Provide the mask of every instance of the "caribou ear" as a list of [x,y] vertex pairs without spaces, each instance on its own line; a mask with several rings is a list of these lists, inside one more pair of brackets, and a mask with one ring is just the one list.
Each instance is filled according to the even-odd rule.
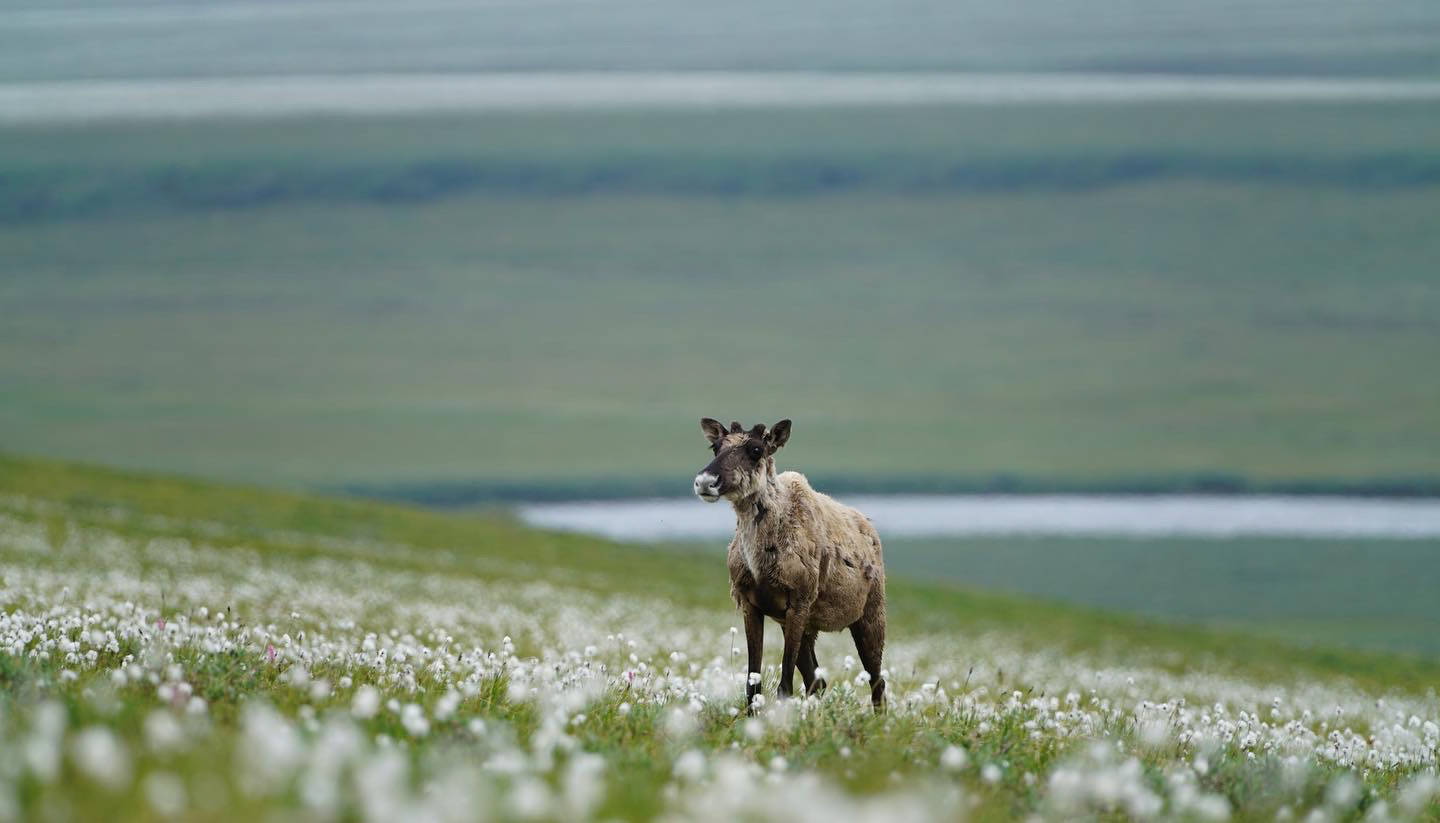
[[717,420],[708,417],[700,419],[702,431],[709,442],[716,443],[725,436],[726,432],[725,426]]
[[791,430],[792,422],[789,418],[780,421],[771,429],[766,438],[772,453],[778,450],[785,445],[789,438]]

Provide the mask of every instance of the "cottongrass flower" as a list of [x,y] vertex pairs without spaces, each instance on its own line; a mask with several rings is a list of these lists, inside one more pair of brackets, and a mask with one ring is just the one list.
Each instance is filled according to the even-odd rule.
[[434,712],[434,716],[437,721],[446,721],[453,717],[463,698],[459,691],[451,688],[437,701]]
[[1423,773],[1412,778],[1402,785],[1397,795],[1397,804],[1403,813],[1409,816],[1417,815],[1440,794],[1440,779],[1432,773]]
[[414,703],[408,703],[401,710],[401,722],[407,733],[414,737],[424,737],[430,732],[430,725],[422,707]]
[[1347,773],[1338,775],[1332,779],[1326,789],[1325,798],[1326,804],[1336,810],[1347,810],[1353,807],[1359,799],[1361,791],[1361,786],[1359,782],[1354,776]]
[[31,728],[22,745],[23,760],[30,773],[42,782],[49,782],[58,778],[61,762],[61,746],[67,720],[64,707],[56,701],[48,700],[36,707],[33,712]]
[[697,712],[687,707],[675,707],[666,712],[664,720],[664,731],[671,739],[683,739],[695,733],[699,727]]
[[286,719],[268,705],[260,702],[250,702],[243,708],[240,720],[241,734],[238,742],[237,761],[239,782],[243,790],[252,795],[265,795],[279,791],[293,776],[304,755],[304,747],[298,734]]
[[765,725],[759,718],[751,717],[745,720],[742,729],[745,738],[753,742],[761,739],[765,733]]
[[151,808],[158,816],[168,818],[177,818],[185,813],[187,806],[187,795],[184,783],[180,777],[168,772],[153,772],[145,776],[142,787],[146,800]]
[[361,719],[373,718],[378,712],[381,704],[382,696],[378,689],[367,684],[358,688],[353,695],[351,705],[351,712],[354,717]]
[[361,734],[353,724],[338,714],[327,721],[308,751],[300,782],[300,796],[306,807],[327,816],[332,816],[340,812],[346,791],[343,781],[345,771],[365,755]]
[[538,819],[550,813],[553,803],[553,796],[548,786],[536,777],[525,776],[516,780],[510,791],[507,804],[510,812],[521,819]]
[[691,783],[698,781],[706,774],[706,757],[700,750],[690,749],[680,755],[676,760],[671,772],[678,778]]
[[147,715],[143,725],[143,732],[148,748],[154,753],[167,753],[177,751],[183,748],[186,741],[185,729],[170,710],[157,709]]
[[88,728],[77,734],[71,744],[72,757],[79,770],[111,791],[119,791],[128,785],[131,777],[131,766],[129,754],[125,746],[109,729],[97,726]]
[[969,759],[966,751],[963,747],[951,744],[947,746],[943,751],[940,758],[940,763],[943,768],[950,771],[958,771],[965,768],[968,763]]
[[604,758],[598,755],[582,752],[578,752],[570,757],[566,765],[561,783],[561,803],[565,818],[575,820],[588,819],[603,799],[606,791],[604,780],[606,765]]
[[362,818],[370,823],[385,823],[389,821],[408,819],[410,793],[407,784],[409,771],[404,754],[390,749],[384,749],[362,760],[354,775],[353,788],[358,798]]

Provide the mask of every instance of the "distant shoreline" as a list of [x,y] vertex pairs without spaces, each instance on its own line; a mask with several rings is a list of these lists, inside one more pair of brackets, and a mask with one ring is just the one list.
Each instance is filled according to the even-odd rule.
[[340,74],[47,81],[0,83],[0,124],[92,123],[99,121],[267,118],[324,115],[388,115],[445,112],[843,107],[851,106],[1138,104],[1185,102],[1375,102],[1440,100],[1440,81],[1429,79],[1055,72],[668,71],[568,71],[553,72],[493,72]]
[[[849,476],[807,472],[815,486],[828,493],[856,495],[996,494],[1017,495],[1177,495],[1347,497],[1406,499],[1440,498],[1440,476],[1400,477],[1291,479],[1261,479],[1226,473],[1199,473],[1188,475],[1069,479],[1001,473],[975,476],[903,475]],[[689,496],[689,477],[652,477],[621,479],[594,478],[577,480],[493,480],[396,483],[354,483],[324,487],[325,491],[440,508],[458,508],[488,504],[673,498]]]

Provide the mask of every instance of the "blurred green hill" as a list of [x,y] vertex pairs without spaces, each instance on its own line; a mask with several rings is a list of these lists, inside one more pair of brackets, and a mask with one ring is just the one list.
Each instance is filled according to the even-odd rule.
[[798,421],[786,461],[843,488],[1138,487],[1433,489],[1440,474],[1440,384],[1431,377],[1440,347],[1440,185],[1440,113],[1422,104],[1297,104],[514,114],[456,117],[113,124],[0,130],[0,386],[0,444],[7,449],[288,485],[358,486],[455,501],[503,493],[680,493],[704,458],[697,417]]

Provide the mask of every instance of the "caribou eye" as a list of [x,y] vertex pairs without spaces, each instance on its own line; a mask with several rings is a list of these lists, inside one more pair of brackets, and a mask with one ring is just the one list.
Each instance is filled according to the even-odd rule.
[[757,444],[751,444],[748,448],[748,453],[751,458],[757,460],[763,455],[763,448]]

